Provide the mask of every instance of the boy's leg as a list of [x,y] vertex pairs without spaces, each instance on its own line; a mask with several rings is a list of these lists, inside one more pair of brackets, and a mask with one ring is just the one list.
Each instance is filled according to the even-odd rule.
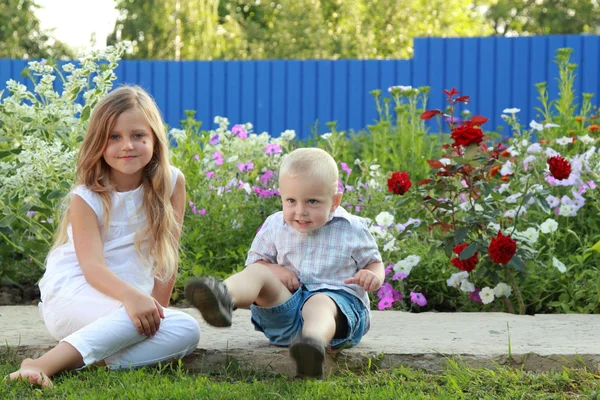
[[272,307],[283,303],[290,298],[291,294],[287,288],[271,271],[267,266],[257,263],[248,266],[242,271],[233,275],[222,282],[210,277],[190,279],[185,287],[185,295],[189,302],[198,308],[206,322],[216,327],[226,327],[231,325],[231,318],[234,307],[247,308],[253,303],[263,307]]
[[302,376],[319,377],[323,377],[323,365],[326,346],[333,339],[336,334],[336,329],[343,326],[343,316],[335,302],[328,296],[324,294],[315,294],[306,301],[302,309],[302,315],[304,322],[302,331],[302,335],[294,340],[290,348],[291,356],[295,359],[297,366],[297,373]]

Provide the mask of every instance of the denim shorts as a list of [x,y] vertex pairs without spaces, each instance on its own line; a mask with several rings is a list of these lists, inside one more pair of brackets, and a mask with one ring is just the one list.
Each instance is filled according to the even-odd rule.
[[330,343],[331,348],[352,347],[359,343],[369,326],[369,312],[361,300],[349,293],[341,290],[325,290],[311,291],[302,286],[286,301],[279,305],[271,307],[262,307],[255,305],[251,305],[251,320],[257,330],[263,332],[273,346],[288,346],[295,336],[302,332],[303,322],[301,311],[304,304],[311,296],[320,293],[327,295],[334,301],[346,318],[347,322],[347,336],[343,338],[334,338]]

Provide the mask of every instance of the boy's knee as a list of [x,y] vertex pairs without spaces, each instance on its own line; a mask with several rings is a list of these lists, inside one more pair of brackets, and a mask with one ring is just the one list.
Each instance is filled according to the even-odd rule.
[[328,296],[324,294],[319,293],[311,296],[304,304],[302,308],[302,312],[310,312],[314,310],[318,310],[324,312],[330,311],[334,316],[337,311],[337,306],[335,302]]

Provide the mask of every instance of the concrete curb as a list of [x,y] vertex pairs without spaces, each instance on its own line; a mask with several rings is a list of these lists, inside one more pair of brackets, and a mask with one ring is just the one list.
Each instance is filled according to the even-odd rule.
[[[444,371],[450,359],[457,359],[473,367],[494,368],[499,365],[521,368],[533,371],[544,371],[563,367],[585,366],[593,370],[600,370],[600,341],[596,338],[600,323],[600,315],[555,315],[519,316],[501,313],[429,313],[377,312],[373,313],[372,329],[358,346],[326,355],[326,371],[333,374],[342,370],[388,369],[402,365],[434,372]],[[205,373],[217,372],[227,368],[270,372],[294,376],[295,366],[286,349],[269,345],[261,333],[254,330],[247,310],[236,310],[232,328],[220,329],[207,326],[195,309],[182,309],[198,320],[201,326],[201,339],[197,350],[183,360],[184,366],[191,371]],[[36,357],[57,344],[48,334],[35,306],[0,307],[0,340],[21,356]]]

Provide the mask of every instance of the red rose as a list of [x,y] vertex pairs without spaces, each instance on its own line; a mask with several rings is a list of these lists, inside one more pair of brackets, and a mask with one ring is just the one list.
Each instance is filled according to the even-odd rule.
[[394,172],[388,180],[388,188],[390,192],[401,195],[405,194],[409,189],[412,185],[407,172]]
[[499,264],[506,263],[510,261],[516,252],[516,241],[512,239],[510,235],[504,236],[499,230],[496,238],[492,238],[491,242],[488,248],[489,255],[493,262]]
[[562,157],[557,155],[549,158],[547,162],[549,166],[550,172],[553,177],[559,180],[567,179],[571,173],[571,166],[568,160],[567,160]]
[[[459,257],[452,258],[450,262],[460,270],[470,272],[473,270],[478,262],[478,252],[475,252],[473,256],[467,259],[461,261]],[[466,244],[459,244],[454,247],[454,252],[458,255],[469,245],[465,243]]]
[[484,136],[480,128],[475,127],[469,122],[467,122],[455,128],[450,137],[454,140],[453,147],[457,147],[461,145],[465,147],[469,146],[471,144],[480,144],[482,141]]

